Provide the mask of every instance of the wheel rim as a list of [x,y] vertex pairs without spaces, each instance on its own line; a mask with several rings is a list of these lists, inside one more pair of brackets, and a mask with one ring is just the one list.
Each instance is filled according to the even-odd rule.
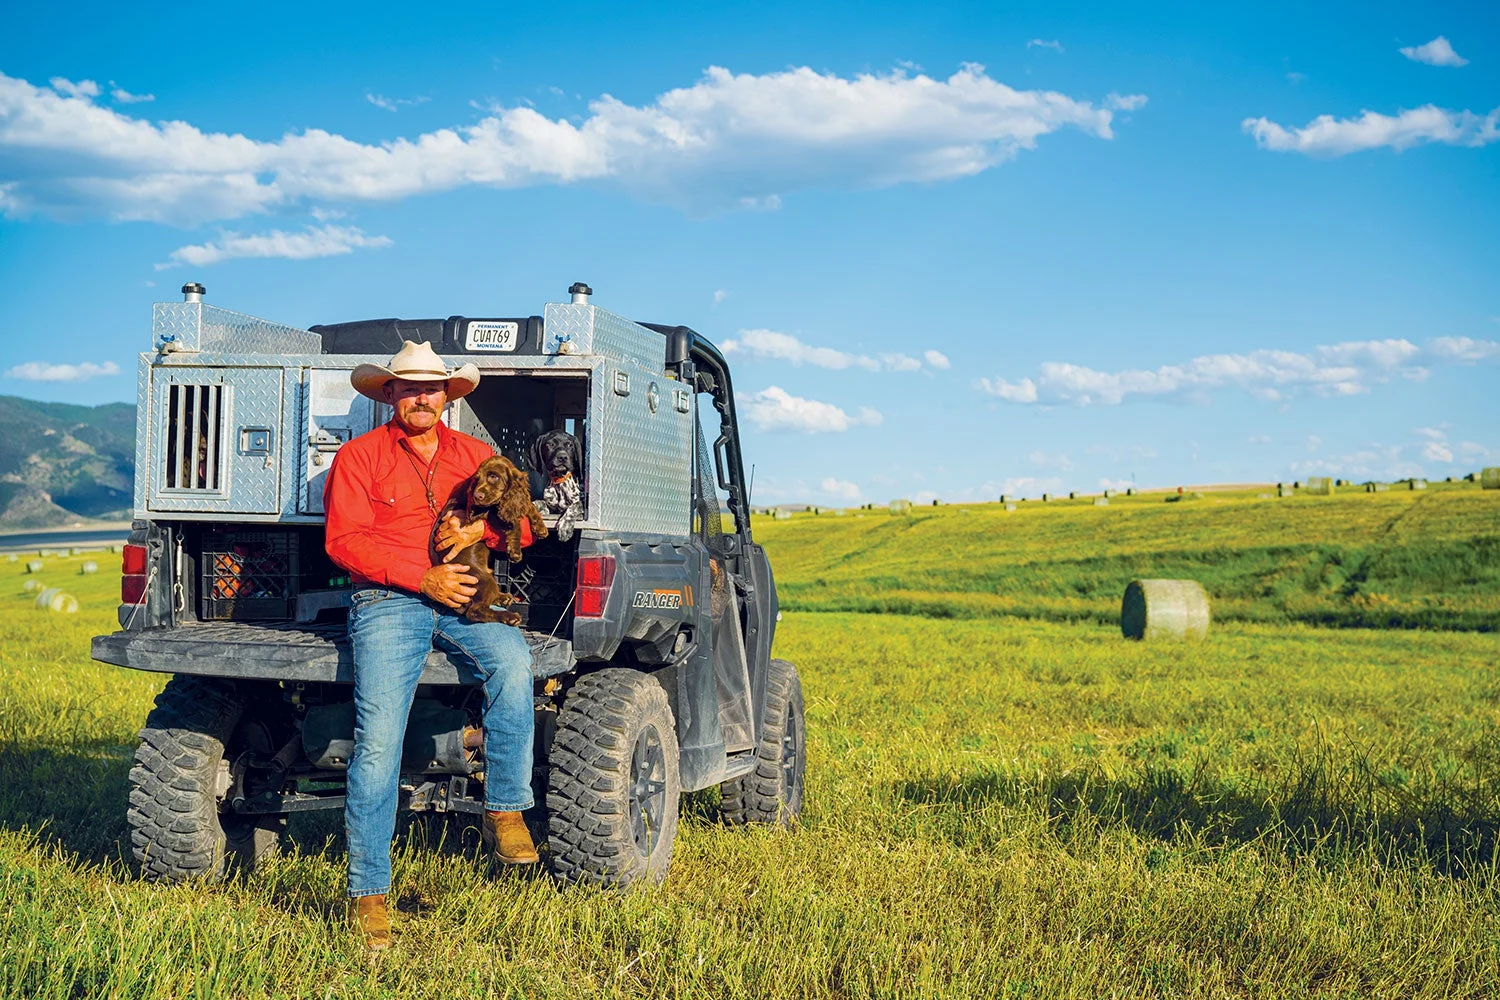
[[638,735],[632,755],[630,792],[630,816],[634,841],[642,854],[649,857],[659,841],[666,802],[666,762],[661,740],[654,725],[646,725]]
[[801,798],[802,770],[801,766],[804,735],[804,720],[796,710],[795,704],[789,701],[786,707],[786,723],[781,742],[781,770],[785,805],[795,809]]

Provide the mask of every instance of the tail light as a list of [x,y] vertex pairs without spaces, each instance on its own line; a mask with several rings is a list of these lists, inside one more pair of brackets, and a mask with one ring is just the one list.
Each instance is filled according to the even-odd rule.
[[615,561],[613,556],[588,556],[579,559],[577,565],[577,586],[575,602],[575,613],[577,617],[597,618],[603,616],[615,572]]
[[136,604],[142,601],[146,592],[148,554],[145,545],[128,544],[123,547],[121,587],[121,599],[123,604]]

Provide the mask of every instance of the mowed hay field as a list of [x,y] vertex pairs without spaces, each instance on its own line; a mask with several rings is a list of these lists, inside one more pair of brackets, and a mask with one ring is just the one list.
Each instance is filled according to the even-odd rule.
[[[114,573],[76,577],[76,559],[48,559],[42,579],[73,586],[85,609],[67,617],[31,610],[19,565],[0,563],[0,992],[4,997],[698,997],[1489,997],[1500,995],[1500,663],[1494,565],[1453,556],[1500,545],[1500,493],[1434,489],[1425,494],[1163,504],[1158,496],[1104,508],[1028,505],[1011,515],[993,506],[756,521],[786,599],[776,653],[799,663],[808,704],[807,809],[796,831],[743,833],[717,826],[710,796],[688,802],[672,872],[665,884],[620,894],[568,887],[490,867],[461,836],[414,823],[398,838],[395,893],[401,908],[397,946],[373,962],[342,929],[342,840],[333,817],[297,819],[287,853],[252,875],[216,885],[164,888],[138,883],[123,859],[125,778],[136,732],[162,680],[89,662],[87,637],[113,627]],[[1112,622],[1126,580],[1138,575],[1195,575],[1207,585],[1221,619],[1202,644],[1125,642]],[[1372,625],[1358,604],[1392,604],[1398,628],[1334,628],[1325,623]]]

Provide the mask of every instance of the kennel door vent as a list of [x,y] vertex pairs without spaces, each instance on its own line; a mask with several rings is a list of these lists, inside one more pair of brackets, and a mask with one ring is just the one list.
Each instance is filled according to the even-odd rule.
[[225,387],[221,385],[172,384],[168,387],[167,410],[167,437],[164,457],[166,464],[164,485],[167,490],[222,493],[223,426]]

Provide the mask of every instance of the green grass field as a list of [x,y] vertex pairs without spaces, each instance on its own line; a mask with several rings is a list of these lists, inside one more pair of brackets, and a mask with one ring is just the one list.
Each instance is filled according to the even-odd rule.
[[[89,662],[87,637],[113,627],[115,575],[75,576],[78,559],[49,561],[41,579],[72,585],[85,610],[70,617],[32,611],[17,564],[0,564],[0,912],[0,997],[917,997],[1494,997],[1500,991],[1500,637],[1495,636],[1500,493],[1434,489],[1427,493],[1167,504],[1150,497],[1102,508],[1029,504],[1011,515],[989,506],[757,522],[786,600],[776,653],[800,664],[808,704],[808,807],[796,831],[742,833],[716,826],[708,800],[689,802],[669,880],[624,894],[571,888],[494,869],[435,828],[414,824],[397,841],[398,944],[374,963],[342,929],[342,840],[329,816],[294,822],[291,850],[255,874],[221,885],[163,888],[136,882],[124,860],[124,781],[136,732],[162,680]],[[1214,595],[1218,622],[1205,643],[1130,644],[1113,624],[1124,582],[1134,575],[1196,575]]]

